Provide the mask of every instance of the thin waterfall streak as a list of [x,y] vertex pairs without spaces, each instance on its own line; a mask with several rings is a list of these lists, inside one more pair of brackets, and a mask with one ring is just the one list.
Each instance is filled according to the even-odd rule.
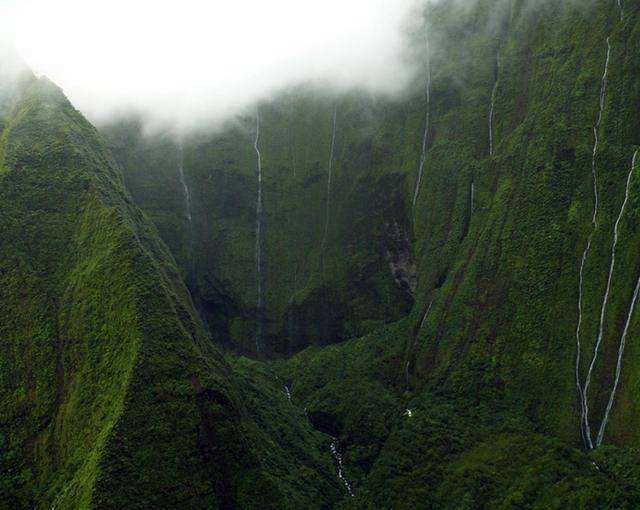
[[[611,252],[611,259],[607,282],[600,313],[600,318],[598,335],[596,344],[596,353],[598,346],[600,346],[603,338],[604,323],[613,274],[615,267],[615,258],[619,231],[618,233],[619,226],[629,198],[629,189],[635,163],[635,153],[632,165],[627,177],[624,199],[614,226],[614,234]],[[590,380],[591,375],[595,361],[596,354],[595,352],[588,374],[588,380]]]
[[405,367],[405,378],[406,388],[408,391],[409,387],[409,374],[410,360],[409,358],[406,362]]
[[474,182],[471,182],[470,199],[470,211],[472,215],[474,211],[474,197],[475,193],[474,186]]
[[[596,441],[596,446],[600,446],[603,439],[605,430],[613,404],[618,386],[621,372],[622,360],[627,335],[637,299],[640,288],[640,276],[636,285],[619,345],[614,384],[610,395],[603,419],[599,429]],[[627,179],[625,197],[620,213],[616,222],[616,231],[629,197],[629,190],[631,181],[635,167],[638,150],[636,150],[633,155],[631,166]]]
[[617,4],[620,12],[620,20],[621,22],[624,21],[624,12],[622,2],[622,0],[617,0]]
[[[415,338],[424,325],[431,309],[433,302],[433,298],[429,304],[423,315],[418,328],[415,333],[414,338]],[[412,347],[410,347],[407,356],[408,358],[405,365],[405,374],[406,386],[409,390],[409,371],[411,356]]]
[[330,205],[332,178],[332,172],[334,155],[336,132],[337,105],[334,105],[332,128],[332,135],[330,149],[330,154],[328,164],[328,171],[326,195],[325,219],[323,235],[321,245],[321,252],[323,254],[328,234],[330,214]]
[[498,50],[496,57],[496,75],[494,85],[492,90],[491,99],[489,118],[489,155],[492,156],[493,154],[493,125],[494,111],[495,99],[498,88],[499,83],[500,63],[500,53]]
[[193,229],[191,195],[184,172],[184,158],[183,143],[181,139],[177,145],[177,163],[179,179],[182,187],[184,202],[184,212],[188,225],[187,233],[188,249],[188,257],[189,271],[187,276],[188,280],[188,284],[192,284],[195,273],[194,244],[194,234]]
[[419,329],[422,329],[425,323],[432,306],[433,302],[433,299],[432,299],[428,306],[426,311],[425,312],[421,321]]
[[618,386],[621,372],[622,358],[626,342],[626,339],[637,300],[640,289],[640,276],[637,281],[625,324],[619,347],[614,384],[610,395],[605,414],[598,433],[596,442],[596,446],[600,446],[603,439],[605,430],[613,404]]
[[188,187],[184,173],[184,164],[183,145],[181,140],[177,146],[177,161],[179,178],[183,191],[183,195],[185,203],[185,215],[189,223],[193,222],[192,221],[191,204],[191,196],[190,191]]
[[[587,254],[591,244],[591,240],[597,228],[598,198],[597,183],[596,158],[599,144],[598,132],[601,122],[605,103],[607,79],[611,48],[609,36],[606,40],[607,48],[604,71],[601,82],[599,105],[599,110],[597,118],[593,128],[594,138],[594,144],[592,154],[592,172],[594,188],[594,210],[592,220],[593,226],[589,241],[583,255],[584,259],[581,265],[581,286],[582,284],[582,274]],[[596,362],[600,346],[600,338],[596,342],[593,355],[582,391],[583,411],[584,428],[590,448],[593,449],[589,420],[588,392],[594,367]],[[581,316],[578,321],[581,322]]]
[[[254,147],[257,157],[258,183],[258,188],[256,210],[256,230],[255,251],[257,290],[257,312],[260,316],[263,307],[262,284],[261,240],[262,208],[262,181],[261,154],[259,149],[260,121],[259,110],[256,110],[256,134],[254,143]],[[260,352],[260,344],[262,333],[262,321],[259,315],[256,337],[256,353]]]
[[337,465],[337,477],[341,480],[347,491],[350,497],[354,497],[354,493],[352,489],[351,485],[344,475],[343,468],[342,456],[337,448],[337,439],[334,438],[330,446],[331,453],[335,460]]
[[413,197],[412,206],[415,211],[415,209],[419,193],[426,159],[426,152],[430,119],[430,96],[431,80],[430,57],[430,50],[427,36],[426,43],[426,74],[427,78],[426,87],[426,103],[425,124],[422,143],[421,154],[418,173]]
[[579,288],[578,311],[578,321],[576,331],[576,340],[577,344],[576,353],[576,382],[581,405],[581,424],[580,426],[586,448],[592,443],[590,437],[586,436],[586,431],[584,427],[586,410],[585,403],[580,376],[581,344],[580,335],[580,331],[582,320],[582,307],[583,285],[583,273],[584,267],[591,243],[592,235],[590,235],[582,255],[579,276]]

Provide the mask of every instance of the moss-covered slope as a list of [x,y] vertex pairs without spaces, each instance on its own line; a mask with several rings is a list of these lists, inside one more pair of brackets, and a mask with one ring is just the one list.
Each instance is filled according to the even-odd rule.
[[[135,121],[122,122],[104,129],[116,157],[123,165],[127,187],[156,224],[179,261],[202,316],[221,341],[239,351],[253,353],[260,322],[265,335],[260,341],[262,354],[287,354],[313,344],[326,344],[359,335],[380,324],[391,322],[408,312],[413,300],[411,293],[414,276],[411,257],[410,225],[404,211],[405,175],[387,162],[394,154],[375,147],[373,138],[381,136],[385,118],[380,113],[388,106],[360,93],[337,99],[305,86],[288,92],[277,101],[259,105],[260,125],[259,145],[263,178],[263,208],[260,245],[261,269],[259,276],[256,267],[257,156],[255,151],[256,113],[241,117],[214,134],[187,137],[182,143],[185,177],[190,190],[192,223],[185,218],[186,205],[179,180],[177,144],[169,139],[143,136]],[[388,265],[394,257],[405,270],[396,278]],[[258,277],[261,281],[264,308],[258,311]],[[182,237],[173,233],[176,218],[180,219]],[[377,166],[376,151],[383,156],[384,172]],[[171,200],[159,200],[169,189],[174,191]],[[171,154],[162,162],[156,162],[157,153]],[[332,183],[328,185],[329,163],[332,168]],[[151,155],[160,142],[163,148]]]
[[[411,97],[396,101],[350,96],[325,101],[322,118],[305,115],[313,130],[275,123],[271,116],[319,103],[317,97],[297,103],[288,95],[260,108],[266,215],[264,248],[268,264],[265,278],[267,319],[279,323],[278,308],[295,289],[284,318],[305,317],[306,333],[280,327],[291,351],[312,342],[308,333],[336,312],[343,314],[336,323],[358,325],[346,335],[369,331],[368,335],[340,346],[305,351],[282,365],[282,375],[316,427],[340,438],[348,475],[355,485],[355,506],[451,508],[632,508],[638,505],[637,478],[637,354],[630,338],[638,338],[638,315],[631,316],[620,382],[604,438],[605,446],[586,456],[581,431],[581,401],[575,386],[580,262],[593,227],[595,167],[598,202],[597,224],[583,270],[580,381],[583,386],[593,357],[610,264],[614,223],[622,206],[633,153],[639,148],[640,64],[638,5],[609,2],[594,2],[586,6],[568,2],[485,2],[470,7],[446,2],[428,9],[430,91],[425,172],[413,206],[427,104],[421,81]],[[629,199],[620,223],[616,259],[600,345],[588,390],[589,416],[594,441],[613,387],[619,347],[638,275],[638,168],[631,173]],[[243,239],[233,265],[218,259],[228,271],[246,270],[242,282],[245,303],[254,303],[253,241],[255,178],[252,174],[253,118],[216,137],[235,147],[242,183],[232,187],[214,186],[234,207],[220,205],[223,230],[226,211],[242,209],[245,221],[228,230]],[[334,105],[338,105],[334,176],[329,240],[322,250],[328,164],[319,166],[316,180],[296,182],[305,154],[328,154]],[[401,307],[388,316],[384,295],[395,301],[402,288],[391,269],[408,245],[408,265],[417,264],[415,304],[406,318],[387,328],[368,319],[389,320],[403,313]],[[371,294],[348,279],[367,268],[392,291]],[[196,161],[225,156],[214,150],[208,155],[199,151],[185,168],[194,188],[204,182]],[[336,302],[317,300],[310,316],[297,306],[321,290],[338,297]],[[315,261],[300,280],[291,252]],[[224,334],[251,342],[255,329],[239,327]],[[342,338],[338,331],[317,330],[331,335],[320,343]],[[206,175],[213,182],[220,173],[213,164]],[[204,190],[199,199],[203,207],[212,206]],[[288,193],[269,195],[289,183]],[[395,256],[385,259],[389,246],[395,247]],[[358,301],[366,312],[356,315]]]
[[[284,353],[360,335],[404,316],[413,302],[398,373],[408,370],[410,387],[444,384],[465,393],[483,367],[507,398],[517,401],[544,430],[572,441],[579,439],[581,406],[575,386],[580,261],[593,227],[595,168],[598,203],[597,223],[583,270],[580,381],[584,384],[595,346],[611,257],[613,227],[623,200],[632,157],[640,142],[638,71],[640,67],[638,6],[602,0],[585,5],[555,0],[536,3],[485,0],[469,6],[447,1],[425,8],[427,26],[414,36],[420,60],[429,65],[429,102],[424,93],[427,80],[421,73],[410,96],[393,101],[357,93],[335,97],[301,88],[260,106],[260,148],[264,183],[261,251],[264,310],[256,310],[258,274],[256,268],[256,116],[247,114],[214,135],[201,135],[184,140],[184,172],[191,189],[190,262],[182,264],[202,313],[219,340],[239,350],[253,352],[260,322],[264,323],[263,352]],[[620,340],[638,274],[637,171],[632,174],[629,198],[620,224],[616,264],[603,323],[603,336],[589,386],[589,419],[597,430],[612,389]],[[620,406],[608,425],[609,438],[635,444],[636,405],[633,396],[637,371],[634,342],[629,342],[617,402]],[[163,166],[155,183],[145,175],[146,186],[128,169],[127,158],[142,151],[138,143],[120,145],[129,186],[146,202],[158,187],[166,186],[171,170]],[[427,110],[429,114],[424,177],[415,191]],[[163,231],[170,214],[147,209]],[[631,319],[629,336],[638,335],[636,318]],[[332,187],[328,194],[329,160],[332,153]],[[174,194],[182,194],[174,169]],[[184,200],[172,217],[184,215]],[[184,243],[172,247],[176,253],[185,253]],[[598,147],[593,157],[595,123]]]
[[[633,508],[639,506],[638,431],[638,314],[631,315],[621,375],[602,447],[585,453],[581,399],[575,386],[580,263],[591,238],[583,270],[581,344],[577,376],[583,387],[595,349],[610,266],[614,225],[623,201],[633,153],[640,147],[640,10],[635,2],[594,1],[587,6],[556,0],[542,2],[482,0],[471,6],[445,1],[428,8],[428,26],[415,36],[421,62],[430,62],[428,103],[423,72],[407,97],[391,100],[360,94],[334,95],[307,88],[291,90],[212,133],[189,136],[177,142],[170,136],[143,137],[140,124],[123,122],[105,129],[124,178],[96,134],[49,84],[35,81],[7,119],[2,138],[0,297],[2,320],[2,444],[3,489],[15,505],[195,507],[525,508]],[[632,171],[600,343],[587,394],[592,434],[600,427],[614,383],[620,343],[640,269],[638,244],[639,168]],[[274,364],[224,357],[207,339],[196,308],[216,343],[249,354],[299,354]],[[333,475],[328,436],[343,455],[345,477],[353,484],[354,499]],[[263,215],[257,217],[257,117],[263,180]],[[124,186],[153,222],[178,262],[180,270],[143,215],[132,205]],[[424,176],[416,183],[428,110]],[[599,197],[594,230],[594,185]],[[258,309],[258,286],[263,290],[263,309]]]
[[[252,384],[250,371],[235,374],[204,330],[172,258],[155,229],[134,204],[123,186],[121,172],[100,137],[51,82],[33,79],[23,92],[14,94],[2,137],[2,170],[0,174],[0,400],[0,507],[8,508],[320,508],[338,496],[338,486],[332,482],[329,450],[281,394],[282,430],[276,446],[267,450],[259,411],[245,407],[259,398],[244,388]],[[306,462],[306,476],[296,476],[297,464],[282,461],[303,448],[314,462]],[[274,393],[265,382],[260,391]]]
[[[594,161],[599,199],[597,223],[584,269],[582,345],[578,374],[583,388],[592,361],[610,265],[614,224],[620,212],[633,155],[640,145],[640,89],[633,78],[640,70],[638,5],[627,3],[622,20],[618,4],[599,1],[588,7],[549,1],[530,11],[526,2],[512,4],[498,30],[483,31],[496,17],[495,2],[486,2],[470,12],[443,5],[431,11],[432,36],[437,42],[457,36],[454,50],[436,42],[432,46],[431,124],[425,176],[416,207],[415,248],[419,279],[415,306],[410,316],[393,326],[335,348],[304,351],[282,365],[294,393],[323,427],[328,420],[343,442],[347,473],[355,480],[356,508],[635,508],[638,503],[637,428],[637,353],[628,341],[638,338],[638,314],[631,315],[620,380],[601,447],[585,456],[581,429],[581,406],[575,384],[580,261],[591,230],[594,204]],[[614,385],[619,348],[640,270],[638,251],[638,166],[631,172],[629,198],[619,225],[616,263],[603,324],[604,332],[587,394],[593,444]],[[496,80],[493,154],[489,151],[488,120],[492,92]],[[610,51],[604,93],[600,102],[609,38]],[[594,159],[594,128],[602,108]]]

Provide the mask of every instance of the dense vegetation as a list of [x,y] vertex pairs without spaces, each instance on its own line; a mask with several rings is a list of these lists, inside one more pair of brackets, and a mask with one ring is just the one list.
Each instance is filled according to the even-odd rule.
[[[640,10],[638,3],[597,0],[587,5],[561,1],[480,0],[471,6],[448,1],[426,7],[427,26],[414,35],[417,58],[428,64],[406,97],[390,99],[355,92],[339,94],[306,86],[288,90],[216,130],[177,137],[171,132],[147,135],[139,118],[124,119],[95,131],[51,83],[29,76],[0,97],[0,473],[0,502],[8,508],[414,508],[459,509],[636,508],[640,506],[638,313],[631,315],[620,380],[602,446],[590,451],[581,435],[581,405],[576,388],[576,332],[580,287],[582,291],[580,382],[586,379],[597,338],[610,265],[613,235],[630,170],[629,197],[619,223],[615,266],[587,399],[594,440],[613,388],[620,343],[640,270],[640,165],[631,169],[632,156],[640,147]],[[259,115],[264,211],[258,217],[255,136]],[[599,209],[579,288],[580,261],[593,228],[595,170]],[[427,112],[425,172],[415,193]],[[258,281],[264,294],[263,307],[258,307]],[[427,102],[425,75],[431,76]]]
[[[320,501],[332,501],[338,494],[328,451],[321,450],[323,438],[295,414],[282,392],[264,387],[261,397],[255,397],[250,366],[234,372],[206,334],[168,250],[123,187],[121,172],[98,134],[49,81],[30,79],[15,93],[2,136],[0,275],[0,335],[2,342],[0,381],[0,507],[5,508],[237,508],[298,508]],[[301,466],[287,460],[301,450],[312,452],[301,458],[310,475],[302,481],[294,477]],[[252,403],[269,398],[273,405],[265,411]],[[269,414],[277,404],[282,411],[276,423]]]
[[[137,121],[126,121],[105,129],[114,153],[125,169],[125,179],[136,200],[155,222],[179,262],[199,309],[219,341],[241,352],[254,353],[258,321],[264,324],[263,353],[292,353],[311,344],[325,344],[357,336],[382,323],[395,321],[410,310],[412,299],[409,288],[398,288],[388,267],[387,253],[410,252],[408,221],[401,221],[399,240],[390,235],[395,225],[388,220],[402,215],[406,175],[400,172],[382,174],[374,165],[375,158],[372,140],[383,124],[367,125],[376,103],[360,94],[334,100],[304,88],[289,91],[279,102],[259,105],[261,150],[264,181],[263,199],[262,278],[265,308],[257,311],[257,278],[255,263],[257,168],[254,146],[256,112],[238,119],[220,133],[192,137],[182,142],[186,180],[190,188],[192,225],[187,220],[178,171],[178,146],[169,136],[143,137]],[[333,108],[337,113],[330,205],[327,205],[327,168],[331,154]],[[167,197],[167,190],[174,190],[173,197]],[[328,226],[324,244],[325,222]]]

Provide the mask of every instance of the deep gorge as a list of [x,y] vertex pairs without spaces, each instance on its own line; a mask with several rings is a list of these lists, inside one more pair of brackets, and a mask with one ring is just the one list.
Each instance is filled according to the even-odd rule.
[[640,160],[640,4],[634,1],[482,0],[469,5],[446,1],[424,5],[419,31],[412,35],[420,70],[409,90],[399,98],[302,84],[282,90],[217,127],[177,133],[174,125],[148,132],[142,117],[131,114],[92,126],[55,84],[24,69],[20,80],[0,87],[0,508],[393,508],[458,509],[637,508],[640,504],[639,427],[640,324],[636,308],[640,277]]

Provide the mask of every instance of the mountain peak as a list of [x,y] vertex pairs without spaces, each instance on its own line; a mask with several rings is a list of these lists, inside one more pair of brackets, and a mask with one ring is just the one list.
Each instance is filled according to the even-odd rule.
[[13,46],[10,45],[0,44],[0,117],[4,117],[8,111],[16,94],[35,78],[33,73]]

